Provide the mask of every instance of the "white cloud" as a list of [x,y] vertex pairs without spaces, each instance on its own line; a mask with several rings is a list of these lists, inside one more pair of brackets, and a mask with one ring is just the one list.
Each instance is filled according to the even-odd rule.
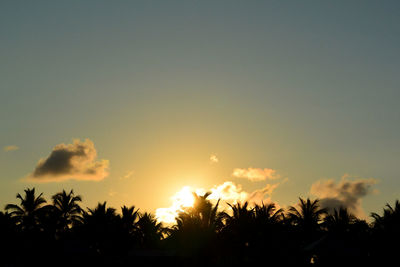
[[246,201],[247,197],[248,197],[248,193],[243,190],[241,185],[240,184],[236,184],[230,181],[227,181],[220,185],[217,185],[210,189],[211,194],[209,197],[209,199],[217,200],[220,199],[224,201],[236,203],[237,202],[241,202]]
[[239,178],[243,178],[247,179],[251,181],[261,181],[269,179],[278,179],[280,175],[276,175],[276,170],[275,170],[268,168],[263,168],[265,169],[259,168],[253,168],[251,167],[246,169],[242,168],[235,168],[233,171],[232,176]]
[[210,163],[218,163],[219,161],[218,157],[214,154],[210,155],[210,159],[209,157]]

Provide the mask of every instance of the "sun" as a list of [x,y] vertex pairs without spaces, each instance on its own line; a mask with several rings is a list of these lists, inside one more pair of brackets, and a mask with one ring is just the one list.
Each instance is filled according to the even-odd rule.
[[189,186],[185,186],[171,197],[172,205],[168,208],[158,208],[156,211],[156,216],[157,220],[164,223],[171,224],[175,222],[175,219],[179,214],[181,212],[188,208],[193,207],[195,200],[193,193],[199,193],[203,192],[199,189],[195,189]]
[[184,186],[181,190],[176,193],[172,198],[175,207],[176,206],[182,208],[192,207],[194,203],[195,200],[193,194],[193,189],[190,189],[192,188],[188,186]]

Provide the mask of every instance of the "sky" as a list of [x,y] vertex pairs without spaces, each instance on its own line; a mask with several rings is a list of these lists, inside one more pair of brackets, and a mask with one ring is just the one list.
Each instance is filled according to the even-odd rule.
[[218,196],[228,194],[226,201],[246,200],[273,201],[284,207],[295,204],[299,197],[321,198],[324,205],[347,205],[354,213],[366,217],[372,212],[380,212],[386,203],[393,203],[400,195],[399,165],[400,159],[400,50],[400,5],[397,1],[35,1],[1,1],[0,10],[0,208],[9,203],[17,203],[15,196],[26,188],[34,187],[48,199],[56,192],[72,189],[83,197],[83,207],[91,207],[103,201],[116,208],[125,205],[134,205],[142,211],[156,212],[160,208],[173,207],[178,192],[193,190],[220,192]]

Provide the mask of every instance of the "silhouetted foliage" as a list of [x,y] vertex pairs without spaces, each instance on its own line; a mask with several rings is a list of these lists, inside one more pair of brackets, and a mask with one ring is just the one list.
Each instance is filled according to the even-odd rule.
[[82,201],[82,197],[74,194],[73,189],[67,194],[64,189],[63,191],[52,196],[54,211],[57,217],[57,225],[58,231],[65,232],[69,230],[73,225],[76,225],[82,222],[82,210],[78,203]]
[[155,218],[153,214],[139,211],[135,206],[122,206],[119,213],[105,202],[99,203],[93,208],[82,209],[79,204],[82,200],[81,196],[63,190],[51,197],[52,203],[48,204],[42,194],[37,194],[33,188],[24,190],[24,195],[16,194],[20,204],[9,204],[5,206],[5,212],[0,212],[0,228],[1,244],[0,251],[8,257],[3,257],[0,265],[15,266],[37,265],[48,266],[68,266],[75,265],[86,266],[99,265],[120,266],[173,264],[178,266],[213,265],[223,266],[259,264],[270,265],[301,266],[378,265],[397,260],[398,242],[400,238],[400,203],[397,199],[393,206],[386,204],[381,215],[376,213],[371,214],[373,221],[371,225],[353,215],[344,206],[329,213],[320,207],[318,200],[300,199],[298,204],[290,207],[286,210],[280,209],[273,203],[252,204],[248,202],[228,204],[228,209],[221,211],[220,200],[213,202],[208,199],[210,192],[203,195],[194,194],[194,205],[185,209],[177,216],[175,224],[166,227]]
[[299,207],[291,206],[289,209],[288,217],[291,222],[294,225],[299,228],[300,231],[308,237],[306,238],[312,238],[314,234],[320,230],[320,224],[322,221],[322,217],[326,214],[326,210],[320,208],[319,204],[319,200],[312,201],[309,199],[305,200],[299,197],[300,202],[299,203]]
[[169,235],[168,240],[172,247],[173,247],[178,251],[179,255],[185,259],[200,262],[211,257],[216,257],[212,255],[215,251],[216,237],[222,226],[222,215],[218,212],[219,200],[214,206],[207,198],[211,193],[207,193],[201,196],[194,194],[194,202],[193,207],[190,207],[181,212],[176,219],[176,224],[168,230]]
[[43,205],[47,201],[42,197],[42,193],[37,196],[35,194],[35,188],[31,189],[25,189],[25,196],[23,196],[18,193],[16,198],[20,200],[20,205],[12,204],[7,204],[4,210],[10,211],[10,215],[16,220],[18,226],[20,226],[23,231],[29,231],[38,230],[39,224],[39,218],[40,214],[43,210]]
[[150,213],[145,212],[145,213],[139,215],[139,219],[137,223],[139,242],[142,248],[151,249],[156,249],[160,247],[160,242],[163,237],[164,230],[161,223],[157,222],[156,218]]
[[373,225],[373,229],[372,244],[373,248],[371,253],[373,260],[378,264],[384,263],[385,264],[389,264],[393,262],[398,261],[398,257],[400,234],[400,203],[397,199],[393,208],[390,204],[387,204],[383,210],[383,214],[372,213],[371,216],[374,220]]

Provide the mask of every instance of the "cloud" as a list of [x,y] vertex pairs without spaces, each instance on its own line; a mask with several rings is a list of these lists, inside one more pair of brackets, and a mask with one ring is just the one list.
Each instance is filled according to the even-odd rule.
[[230,181],[227,181],[220,185],[217,185],[210,189],[211,194],[209,197],[209,199],[217,200],[220,199],[227,202],[232,202],[234,203],[246,201],[247,197],[248,197],[248,193],[243,190],[241,185],[240,184],[236,184]]
[[261,181],[269,179],[278,179],[280,175],[276,175],[276,170],[275,170],[268,168],[260,169],[262,168],[251,168],[251,167],[246,169],[242,168],[235,168],[233,171],[232,176],[239,178],[245,178],[251,181]]
[[219,161],[218,157],[214,154],[213,154],[211,155],[210,156],[210,160],[209,158],[211,164],[215,163],[218,163]]
[[15,151],[19,149],[19,147],[15,145],[11,145],[3,147],[3,150],[6,152]]
[[48,157],[39,161],[32,174],[28,176],[28,181],[43,182],[55,182],[73,179],[74,180],[83,180],[98,181],[104,179],[108,174],[109,160],[97,160],[97,152],[92,141],[89,138],[82,142],[78,139],[74,139],[72,144],[59,144],[55,146]]
[[365,213],[362,208],[362,198],[373,192],[372,191],[371,188],[376,183],[376,179],[362,179],[348,180],[348,174],[342,177],[341,181],[337,183],[333,179],[325,180],[321,180],[316,182],[311,186],[310,193],[318,197],[320,200],[321,207],[331,210],[335,208],[344,207],[348,208],[350,212],[359,217],[364,218],[366,217]]
[[279,185],[279,183],[275,183],[277,184],[267,184],[264,188],[256,190],[249,194],[246,200],[251,203],[255,203],[259,204],[263,202],[271,202],[271,201],[270,197],[272,193]]

